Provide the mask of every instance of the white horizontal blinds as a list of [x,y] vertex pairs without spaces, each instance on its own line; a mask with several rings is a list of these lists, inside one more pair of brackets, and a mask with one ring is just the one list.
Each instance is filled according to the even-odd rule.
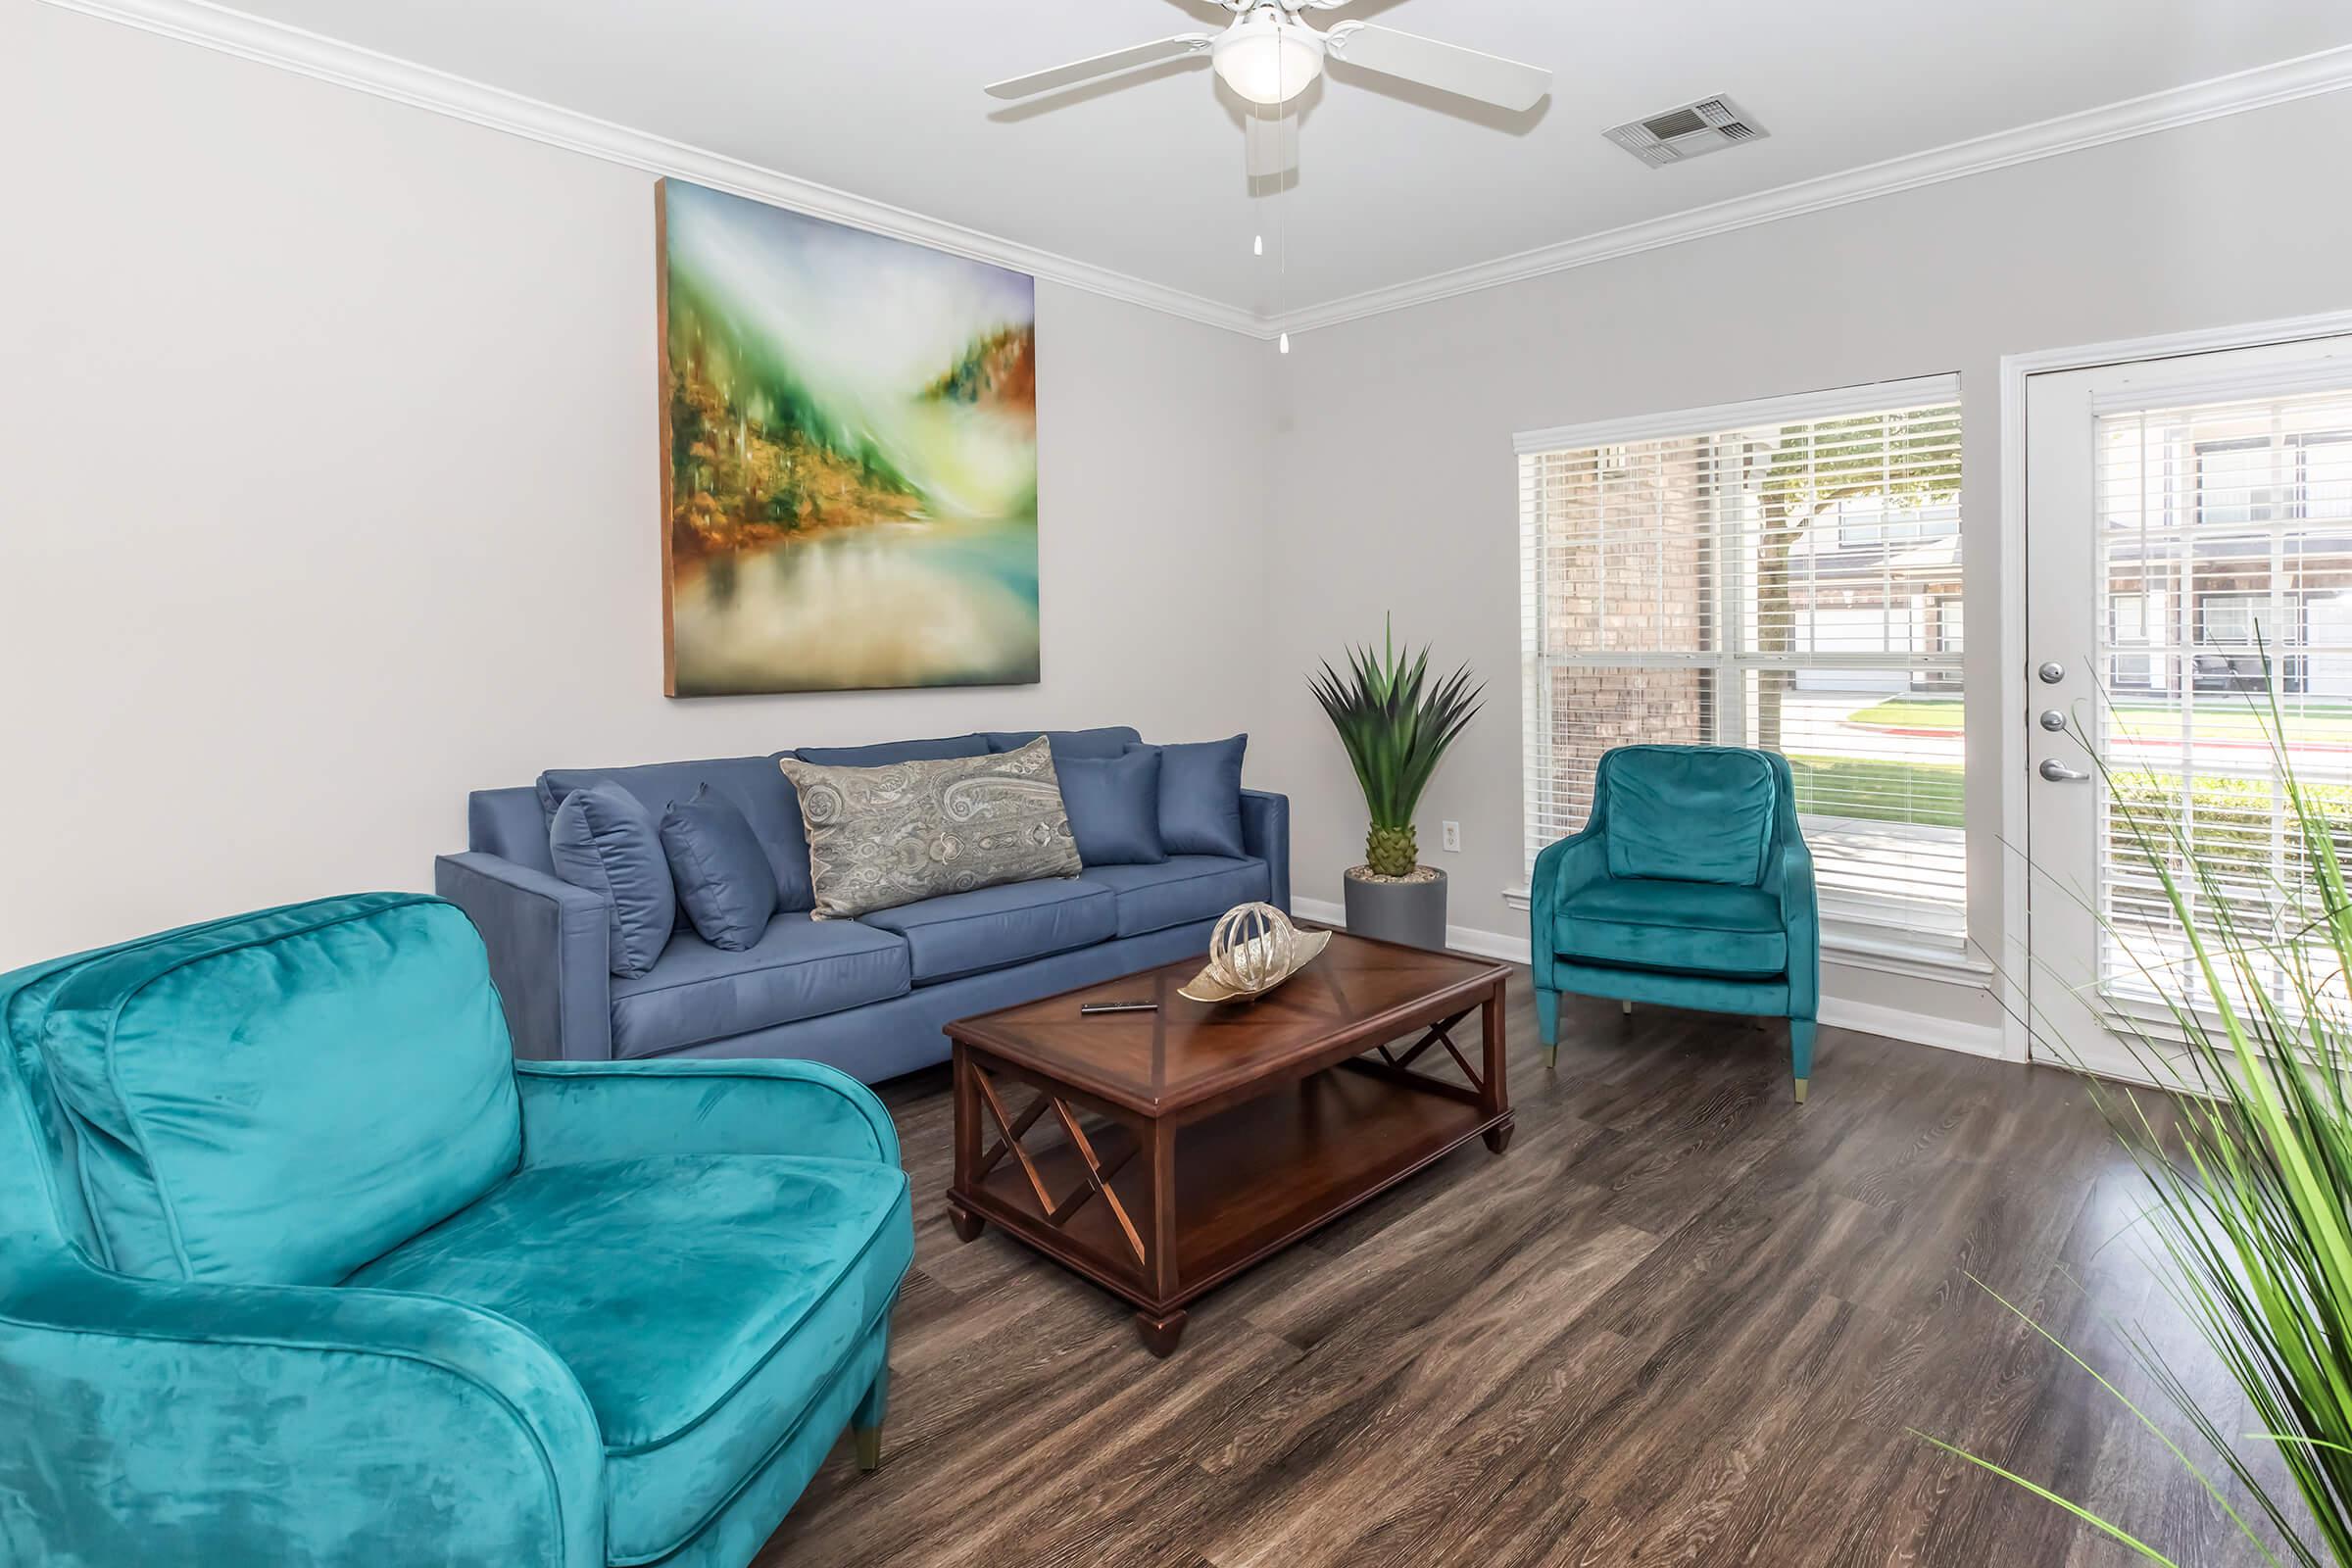
[[1521,455],[1524,669],[1530,686],[1524,706],[1528,860],[1546,845],[1581,828],[1589,809],[1595,762],[1612,746],[1642,741],[1699,742],[1711,739],[1718,674],[1704,656],[1720,642],[1711,542],[1693,520],[1701,506],[1701,440],[1687,438]]
[[1521,452],[1528,856],[1584,822],[1594,763],[1610,746],[1643,740],[1761,745],[1788,756],[1828,919],[1955,948],[1964,940],[1965,871],[1961,820],[1962,646],[1958,410],[1947,382],[1938,401],[1872,410],[1841,394],[1829,415],[1776,403],[1771,421],[1604,445],[1572,445]]
[[[2105,920],[2099,969],[2101,992],[2117,1000],[2144,1000],[2161,989],[2197,991],[2180,931],[2157,876],[2160,861],[2175,873],[2200,921],[2228,920],[2279,946],[2277,961],[2287,962],[2314,911],[2314,889],[2265,725],[2274,697],[2294,772],[2336,825],[2338,853],[2352,858],[2352,388],[2102,414],[2097,422],[2101,668],[2109,699],[2096,718],[2096,742],[2122,792],[2156,823],[2144,845],[2119,809],[2104,814],[2098,898]],[[2189,851],[2217,873],[2207,889],[2186,873]]]

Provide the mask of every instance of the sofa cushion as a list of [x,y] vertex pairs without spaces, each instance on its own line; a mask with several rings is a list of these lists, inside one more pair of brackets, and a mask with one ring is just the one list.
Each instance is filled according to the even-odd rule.
[[1638,745],[1606,753],[1600,765],[1606,788],[1605,837],[1610,874],[1615,877],[1654,878],[1751,887],[1761,884],[1774,841],[1779,789],[1770,762],[1758,752],[1737,748]]
[[868,766],[819,766],[789,759],[780,761],[802,793],[819,918],[854,917],[878,909],[997,884],[1076,875],[1081,868],[1048,745],[1040,739],[1014,753]]
[[1156,863],[1167,858],[1159,830],[1159,753],[1147,748],[1109,759],[1056,758],[1057,781],[1083,866]]
[[990,751],[1000,753],[1014,751],[1043,735],[1048,739],[1057,766],[1070,760],[1115,758],[1141,740],[1139,731],[1127,726],[1107,726],[1088,729],[1009,732],[986,732],[984,736]]
[[324,900],[194,927],[91,958],[46,993],[43,1017],[28,1021],[74,1135],[84,1196],[108,1266],[150,1279],[325,1285],[475,1200],[515,1166],[520,1130],[508,1033],[479,936],[457,907],[416,894],[373,894]]
[[1679,880],[1607,878],[1589,885],[1570,897],[1555,918],[1554,944],[1557,954],[1586,962],[1685,972],[1745,976],[1778,975],[1786,970],[1788,955],[1786,928],[1778,898],[1760,889]]
[[905,761],[960,759],[988,755],[991,750],[987,737],[978,733],[919,740],[886,742],[861,746],[804,748],[786,755],[816,765],[863,767],[880,766]]
[[1206,855],[1239,858],[1246,856],[1241,808],[1241,784],[1247,734],[1216,742],[1164,745],[1154,748],[1162,757],[1160,820],[1162,841],[1170,855]]
[[770,865],[758,839],[738,808],[705,784],[687,802],[671,804],[661,819],[661,837],[680,901],[698,934],[712,946],[742,952],[760,939],[777,908],[777,891]]
[[740,809],[765,853],[778,889],[780,909],[807,909],[811,903],[807,845],[798,799],[771,755],[616,767],[559,769],[541,773],[536,787],[542,808],[550,819],[565,795],[589,784],[608,780],[633,795],[658,823],[671,803],[688,801],[705,785]]
[[453,1217],[351,1276],[349,1287],[424,1293],[500,1312],[545,1341],[577,1377],[602,1430],[607,1465],[607,1551],[615,1563],[661,1557],[690,1538],[791,1433],[848,1353],[887,1312],[913,1247],[906,1177],[896,1166],[810,1157],[703,1154],[527,1167]]
[[1158,864],[1090,866],[1081,881],[1110,889],[1117,905],[1116,935],[1124,939],[1218,916],[1240,903],[1266,901],[1270,894],[1271,873],[1265,860],[1202,856],[1175,856]]
[[863,1004],[906,993],[910,987],[907,945],[895,936],[849,921],[818,921],[805,910],[775,915],[759,941],[743,952],[718,949],[689,931],[675,935],[656,965],[644,976],[614,980],[612,989],[613,1055],[625,1058],[642,1057]]
[[913,980],[918,987],[1090,946],[1112,938],[1116,927],[1116,903],[1108,889],[1081,881],[1054,880],[1010,884],[926,900],[861,916],[861,923],[903,936],[910,952]]
[[678,917],[677,894],[661,842],[658,820],[632,795],[608,781],[571,791],[561,803],[550,825],[550,853],[558,875],[564,881],[593,891],[604,898],[609,930],[608,950],[611,971],[617,976],[639,976],[652,966],[670,938]]

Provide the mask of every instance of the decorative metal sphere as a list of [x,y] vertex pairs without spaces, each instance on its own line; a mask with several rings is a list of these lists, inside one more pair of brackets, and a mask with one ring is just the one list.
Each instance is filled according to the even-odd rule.
[[1216,923],[1210,940],[1206,974],[1222,985],[1241,993],[1259,993],[1285,976],[1295,964],[1299,935],[1286,913],[1265,903],[1247,903],[1228,910]]

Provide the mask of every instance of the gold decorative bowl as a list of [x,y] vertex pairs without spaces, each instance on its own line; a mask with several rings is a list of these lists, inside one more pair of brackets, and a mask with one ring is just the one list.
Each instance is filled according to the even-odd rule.
[[1211,1004],[1250,1000],[1274,990],[1324,951],[1331,937],[1327,930],[1299,931],[1280,909],[1261,902],[1237,906],[1221,916],[1212,931],[1207,965],[1178,993],[1191,1001]]

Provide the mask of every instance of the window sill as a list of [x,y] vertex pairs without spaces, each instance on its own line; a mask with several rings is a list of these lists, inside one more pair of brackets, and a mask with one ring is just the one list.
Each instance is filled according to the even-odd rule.
[[[1981,955],[1967,948],[1921,941],[1880,931],[1831,924],[1823,926],[1822,945],[1824,961],[1934,982],[1989,989],[1994,979],[1994,966]],[[1507,906],[1524,912],[1531,907],[1528,888],[1505,889],[1502,896]]]

